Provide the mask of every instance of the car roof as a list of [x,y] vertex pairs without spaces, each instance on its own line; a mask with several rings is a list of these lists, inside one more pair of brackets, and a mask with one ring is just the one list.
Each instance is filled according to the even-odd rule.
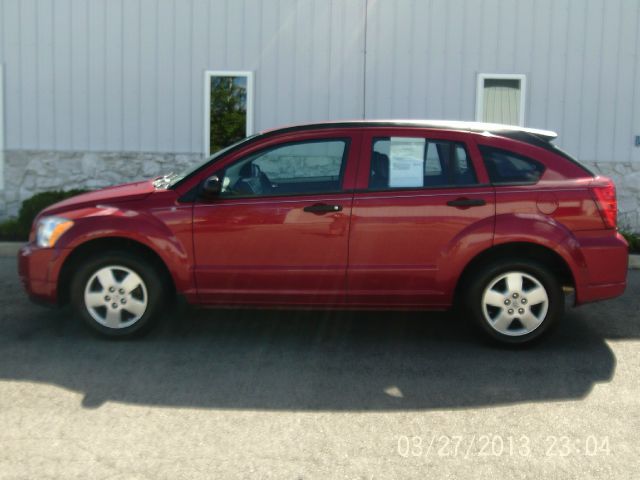
[[538,129],[484,122],[436,120],[392,119],[383,119],[381,120],[360,120],[332,121],[294,125],[268,130],[261,133],[281,133],[328,128],[399,127],[407,127],[465,131],[479,133],[486,133],[538,144],[542,142],[547,143],[557,138],[557,133],[549,130]]

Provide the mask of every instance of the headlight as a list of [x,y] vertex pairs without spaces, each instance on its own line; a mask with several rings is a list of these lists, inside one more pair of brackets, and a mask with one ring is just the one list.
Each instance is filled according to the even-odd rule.
[[73,226],[73,221],[60,217],[50,216],[48,217],[44,217],[39,220],[37,227],[36,242],[39,247],[53,247],[62,234]]

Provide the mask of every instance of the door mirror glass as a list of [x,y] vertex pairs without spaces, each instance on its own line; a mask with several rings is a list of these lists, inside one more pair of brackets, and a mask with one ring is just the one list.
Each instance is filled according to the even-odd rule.
[[209,177],[203,182],[202,187],[202,192],[205,197],[210,197],[219,195],[222,189],[222,183],[218,176],[214,175]]

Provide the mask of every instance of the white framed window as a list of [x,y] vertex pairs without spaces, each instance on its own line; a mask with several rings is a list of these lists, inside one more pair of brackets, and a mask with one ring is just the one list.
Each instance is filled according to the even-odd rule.
[[207,156],[245,137],[253,134],[254,102],[254,76],[252,71],[205,71],[204,94],[204,152]]
[[524,126],[526,93],[526,74],[488,74],[480,73],[477,78],[476,107],[476,120],[480,122],[497,123],[511,125]]

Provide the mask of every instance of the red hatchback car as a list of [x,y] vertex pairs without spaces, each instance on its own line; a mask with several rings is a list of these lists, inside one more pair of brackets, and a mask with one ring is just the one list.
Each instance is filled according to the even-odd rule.
[[78,313],[96,331],[113,337],[139,333],[156,322],[166,301],[177,292],[193,304],[216,306],[357,309],[444,309],[458,305],[491,338],[508,343],[526,343],[544,334],[562,316],[566,286],[574,290],[576,304],[616,297],[626,289],[627,245],[616,229],[617,203],[612,181],[595,175],[552,144],[555,132],[466,122],[392,121],[359,121],[296,126],[269,131],[243,140],[219,152],[188,172],[82,194],[47,208],[35,220],[29,243],[19,252],[19,275],[32,298],[58,304],[70,302]]

